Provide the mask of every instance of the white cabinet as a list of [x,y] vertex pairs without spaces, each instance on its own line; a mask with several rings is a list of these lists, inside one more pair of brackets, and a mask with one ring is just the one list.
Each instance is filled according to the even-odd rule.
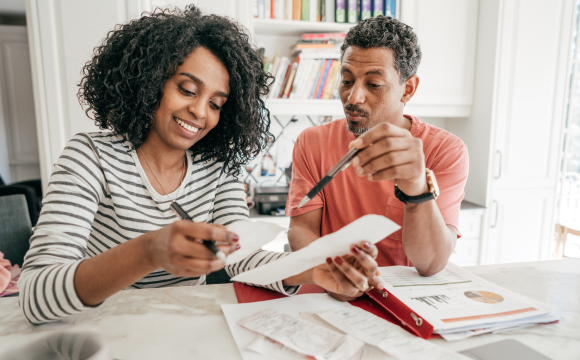
[[488,210],[484,217],[480,260],[482,264],[541,260],[549,257],[549,249],[552,238],[554,202],[561,144],[562,121],[564,117],[567,65],[571,43],[574,0],[555,0],[548,3],[540,0],[487,0],[480,2],[477,47],[475,94],[472,114],[467,120],[447,120],[446,128],[457,135],[467,144],[470,155],[470,176],[466,190],[466,200],[486,206]]
[[403,0],[401,4],[401,21],[413,27],[413,30],[418,36],[422,52],[422,59],[417,74],[420,79],[418,90],[408,106],[425,107],[430,107],[429,115],[421,116],[465,117],[470,115],[472,102],[475,56],[478,0]]

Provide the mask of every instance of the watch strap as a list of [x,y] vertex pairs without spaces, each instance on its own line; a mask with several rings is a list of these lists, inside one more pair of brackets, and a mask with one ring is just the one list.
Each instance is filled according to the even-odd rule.
[[395,196],[402,202],[406,204],[409,203],[420,203],[435,199],[435,195],[431,192],[429,192],[416,196],[409,196],[407,195],[399,189],[397,185],[395,183]]

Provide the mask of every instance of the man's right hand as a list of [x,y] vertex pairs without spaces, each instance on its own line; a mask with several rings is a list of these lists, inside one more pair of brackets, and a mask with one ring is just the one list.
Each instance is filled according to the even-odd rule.
[[162,268],[172,274],[182,277],[194,277],[208,274],[223,268],[225,264],[214,255],[206,246],[201,243],[201,239],[216,241],[219,249],[227,255],[239,249],[238,236],[226,230],[224,226],[204,223],[194,223],[190,221],[180,220],[151,233],[146,246],[147,258],[156,269]]

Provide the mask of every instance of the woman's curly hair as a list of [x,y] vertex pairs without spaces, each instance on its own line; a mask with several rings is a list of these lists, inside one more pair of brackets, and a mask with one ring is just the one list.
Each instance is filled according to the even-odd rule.
[[341,48],[342,56],[348,47],[352,46],[356,46],[364,49],[376,47],[386,47],[393,50],[395,59],[395,67],[400,76],[400,82],[402,83],[415,74],[420,63],[422,54],[417,37],[410,26],[390,17],[378,16],[361,21],[349,31]]
[[163,86],[194,49],[201,46],[211,51],[224,65],[230,76],[230,91],[228,99],[222,108],[218,125],[191,148],[194,155],[200,155],[203,161],[214,159],[225,162],[235,177],[240,175],[240,167],[258,154],[273,135],[269,132],[270,114],[261,98],[268,93],[272,76],[264,72],[261,59],[250,43],[249,37],[244,28],[228,18],[216,15],[203,15],[197,7],[190,5],[185,10],[175,9],[158,9],[126,24],[118,25],[108,33],[102,44],[94,49],[93,56],[83,67],[78,98],[82,106],[86,106],[86,114],[103,130],[108,128],[131,143],[136,150],[145,140],[154,119],[154,114],[163,95]]

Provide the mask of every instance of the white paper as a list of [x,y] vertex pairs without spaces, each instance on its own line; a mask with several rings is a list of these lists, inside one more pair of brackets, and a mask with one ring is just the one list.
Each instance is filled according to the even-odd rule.
[[401,227],[384,216],[376,215],[365,215],[334,233],[324,236],[305,247],[278,260],[242,273],[236,276],[231,280],[259,285],[267,285],[300,273],[324,263],[326,258],[344,255],[350,253],[350,247],[363,241],[367,241],[374,244],[382,240]]
[[227,230],[236,234],[239,238],[240,249],[229,255],[226,262],[227,265],[235,263],[240,261],[256,250],[260,249],[264,245],[274,240],[279,233],[285,230],[285,229],[273,223],[261,221],[251,222],[253,221],[245,221],[237,221],[227,226]]
[[343,307],[333,309],[317,313],[321,318],[350,335],[366,343],[377,347],[393,357],[400,359],[426,359],[441,360],[468,359],[467,357],[438,346],[428,341],[411,334],[399,327],[364,310],[346,303]]
[[237,325],[237,321],[247,316],[268,308],[273,308],[296,317],[300,317],[300,312],[316,312],[343,306],[343,303],[333,298],[327,294],[305,294],[273,300],[241,304],[232,304],[222,305],[222,310],[227,322],[235,342],[244,360],[271,360],[272,356],[266,356],[246,349],[252,341],[256,338],[256,333]]
[[444,332],[448,330],[462,331],[497,326],[503,323],[547,314],[556,309],[553,306],[534,301],[523,296],[489,282],[449,262],[445,269],[436,275],[429,277],[424,277],[418,274],[415,268],[400,266],[382,267],[380,277],[385,284],[386,290],[395,296],[422,318],[431,324],[436,332]]
[[246,347],[247,350],[255,352],[262,355],[277,359],[286,360],[306,360],[313,358],[299,353],[287,347],[282,344],[262,335],[258,334],[254,340]]
[[270,308],[258,312],[242,319],[238,321],[238,325],[242,326],[257,333],[265,336],[295,351],[305,355],[313,356],[317,359],[347,359],[358,351],[364,344],[350,336],[334,332],[304,320]]

